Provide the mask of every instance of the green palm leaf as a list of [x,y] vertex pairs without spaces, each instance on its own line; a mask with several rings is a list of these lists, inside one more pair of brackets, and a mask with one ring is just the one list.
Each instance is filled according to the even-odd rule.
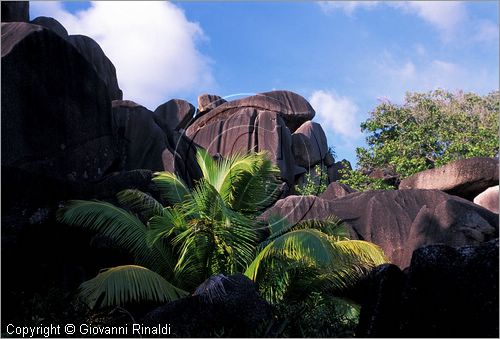
[[171,275],[173,271],[173,260],[171,254],[167,248],[158,243],[153,247],[148,246],[146,239],[146,226],[134,215],[109,203],[94,200],[92,201],[75,200],[69,201],[66,206],[58,210],[57,215],[59,221],[67,224],[74,225],[91,230],[95,231],[112,239],[121,247],[131,252],[139,263],[167,277]]
[[186,184],[176,174],[167,172],[156,172],[152,180],[156,185],[159,188],[162,199],[173,205],[184,201],[189,194],[189,190]]
[[208,152],[200,148],[197,153],[197,159],[203,174],[204,180],[214,187],[228,206],[234,210],[251,213],[259,211],[273,203],[281,193],[279,189],[280,181],[277,179],[279,175],[279,170],[268,158],[264,152],[244,154],[235,153],[218,160],[214,160]]
[[102,270],[97,276],[81,284],[80,289],[80,297],[92,308],[96,308],[112,306],[122,306],[127,304],[147,301],[151,301],[161,303],[172,301],[187,295],[188,293],[174,286],[158,274],[141,266],[129,265],[125,265]]
[[156,215],[161,215],[163,210],[163,206],[155,199],[150,195],[138,190],[134,189],[128,189],[120,192],[116,195],[119,203],[129,208],[131,211],[140,215],[145,219],[143,220],[148,220],[152,217]]

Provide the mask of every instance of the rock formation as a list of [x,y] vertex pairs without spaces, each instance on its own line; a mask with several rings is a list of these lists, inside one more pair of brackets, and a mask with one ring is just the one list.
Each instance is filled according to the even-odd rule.
[[94,180],[103,176],[117,159],[117,152],[112,128],[111,103],[106,85],[96,72],[93,66],[69,43],[53,32],[41,26],[20,22],[2,24],[2,145],[10,145],[2,149],[2,167],[12,167],[58,179],[77,180]]
[[330,201],[313,196],[290,196],[277,202],[274,206],[266,211],[260,218],[265,219],[274,213],[287,218],[292,224],[302,220],[317,219],[323,219],[331,215],[337,216],[349,226],[352,237],[372,242],[380,246],[388,257],[390,261],[403,269],[408,266],[414,249],[427,245],[441,243],[456,246],[481,243],[498,237],[498,216],[491,212],[466,200],[435,190],[403,190],[399,191],[373,191],[354,193]]
[[474,198],[473,202],[495,213],[499,214],[499,185],[495,185],[497,186],[490,187],[478,195]]
[[475,157],[456,161],[440,167],[420,172],[402,180],[398,189],[438,189],[446,192],[450,194],[459,196],[472,201],[472,199],[487,188],[498,184],[499,180],[499,166],[497,158]]
[[226,100],[221,97],[217,95],[207,94],[203,94],[199,96],[198,97],[198,116],[200,116],[204,114],[222,104],[227,102]]
[[186,129],[193,119],[194,118],[195,108],[193,105],[186,101],[181,99],[172,99],[157,107],[154,112],[154,118],[156,123],[161,127],[163,131],[167,134],[174,130]]
[[357,335],[361,337],[496,337],[499,331],[498,280],[499,269],[498,260],[498,239],[474,246],[467,246],[455,248],[444,245],[425,246],[415,251],[409,268],[403,272],[393,265],[383,265],[374,270],[369,278],[359,288],[362,292],[358,300],[361,304],[360,322]]

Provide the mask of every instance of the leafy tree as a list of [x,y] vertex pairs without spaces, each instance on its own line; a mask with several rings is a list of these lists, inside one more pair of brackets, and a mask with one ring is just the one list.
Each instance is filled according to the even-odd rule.
[[500,95],[498,91],[482,96],[471,93],[453,93],[442,90],[436,90],[426,93],[407,93],[404,104],[398,105],[387,101],[380,104],[371,112],[371,117],[360,125],[363,131],[369,133],[367,140],[368,148],[357,148],[358,166],[359,176],[348,172],[344,179],[345,183],[360,181],[359,177],[376,168],[389,168],[404,178],[426,169],[437,167],[456,160],[478,156],[492,157],[498,154],[499,142],[498,135],[499,127],[498,116]]

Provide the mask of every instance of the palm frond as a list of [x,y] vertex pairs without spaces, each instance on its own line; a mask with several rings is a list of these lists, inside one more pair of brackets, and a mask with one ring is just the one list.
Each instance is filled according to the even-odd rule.
[[243,212],[254,213],[261,210],[270,205],[278,198],[281,193],[279,188],[281,183],[278,179],[279,173],[279,169],[272,164],[265,152],[243,154],[235,153],[218,160],[214,160],[208,152],[200,148],[197,153],[197,159],[203,174],[204,180],[214,187],[221,196],[224,202],[234,210]]
[[243,211],[249,213],[256,213],[268,207],[276,201],[281,194],[281,182],[278,178],[280,174],[279,168],[272,163],[265,152],[250,154],[248,160],[251,166],[250,170],[241,175],[230,175],[226,181],[228,184],[227,190],[230,190],[230,205],[233,209]]
[[173,271],[173,259],[171,254],[168,249],[159,245],[151,248],[146,241],[146,234],[147,228],[135,215],[123,209],[117,207],[109,203],[95,200],[91,201],[78,200],[68,201],[66,206],[58,210],[57,215],[57,221],[95,231],[112,239],[121,247],[129,251],[133,254],[137,261],[158,273],[168,277]]
[[352,277],[357,276],[355,272],[362,272],[377,265],[387,262],[387,260],[378,246],[368,242],[357,240],[339,240],[320,231],[315,229],[297,229],[284,234],[276,238],[267,244],[259,253],[247,269],[245,273],[249,278],[255,281],[257,279],[259,267],[264,260],[271,259],[275,255],[279,255],[289,259],[302,261],[319,267],[326,268],[338,275],[347,279],[352,272]]
[[160,190],[160,194],[163,199],[173,205],[184,201],[189,194],[189,189],[187,185],[176,174],[167,172],[156,172],[152,180]]
[[245,273],[246,276],[255,281],[257,278],[259,267],[262,261],[276,254],[295,260],[306,260],[311,261],[319,265],[324,266],[328,265],[336,260],[336,253],[332,251],[332,246],[328,236],[320,231],[313,229],[304,229],[300,230],[291,231],[280,236],[270,242],[261,250],[253,262],[249,266]]
[[90,308],[98,308],[112,306],[123,306],[127,304],[148,301],[163,303],[175,300],[188,294],[188,293],[174,286],[157,273],[140,266],[132,265],[125,265],[102,270],[97,276],[81,284],[80,289],[80,296],[87,304]]
[[163,211],[163,207],[158,201],[148,194],[138,190],[134,189],[127,189],[119,192],[116,196],[120,204],[124,205],[128,208],[133,212],[142,216],[144,220],[148,220],[152,217],[156,215],[161,215]]
[[169,207],[162,209],[161,214],[153,216],[148,223],[148,229],[146,235],[146,239],[149,246],[153,247],[158,240],[162,238],[167,238],[173,236],[186,229],[186,225],[187,221],[184,214],[177,208]]

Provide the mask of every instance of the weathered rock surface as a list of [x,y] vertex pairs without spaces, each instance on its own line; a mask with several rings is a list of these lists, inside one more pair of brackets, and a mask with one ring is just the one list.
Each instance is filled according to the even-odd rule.
[[457,195],[466,199],[471,200],[476,196],[487,188],[499,184],[499,166],[497,158],[474,157],[474,158],[465,159],[456,161],[437,168],[427,170],[413,175],[402,180],[398,189],[438,189],[453,195]]
[[213,109],[209,112],[199,117],[188,129],[188,135],[192,135],[202,128],[206,125],[214,123],[221,120],[225,120],[239,110],[250,108],[254,108],[258,110],[274,112],[280,115],[291,132],[293,132],[301,125],[314,117],[315,112],[311,105],[301,96],[295,93],[287,91],[273,91],[259,94],[245,98],[227,102]]
[[197,179],[201,178],[202,174],[196,159],[196,151],[199,145],[197,145],[183,133],[176,131],[174,131],[167,134],[167,147],[162,154],[162,161],[164,170],[170,172],[175,173],[183,179],[189,186],[193,186]]
[[64,26],[55,19],[51,17],[40,16],[30,21],[31,24],[39,25],[51,30],[52,31],[61,37],[61,38],[66,39],[68,38],[68,33]]
[[435,190],[404,190],[400,191],[373,191],[353,193],[341,198],[330,201],[313,196],[291,196],[280,200],[260,217],[267,218],[272,214],[278,214],[287,218],[290,222],[295,223],[301,220],[316,219],[323,219],[332,214],[338,217],[352,227],[351,236],[372,242],[380,246],[388,257],[391,262],[402,268],[408,267],[413,250],[426,245],[440,243],[455,246],[481,243],[498,237],[498,215],[491,212],[466,200]]
[[327,138],[321,126],[317,123],[311,121],[307,121],[299,127],[292,135],[292,146],[296,164],[305,168],[309,168],[321,162],[326,156],[328,149]]
[[169,133],[174,130],[186,129],[193,119],[195,111],[195,107],[188,102],[184,100],[180,99],[172,99],[157,107],[154,112],[154,119],[156,123],[160,126],[165,133]]
[[329,184],[327,188],[319,197],[326,200],[334,200],[348,195],[349,194],[358,192],[347,185],[336,182],[333,182]]
[[152,112],[140,105],[132,101],[114,100],[112,104],[113,126],[118,138],[120,139],[120,155],[121,163],[120,167],[126,170],[139,169],[137,168],[159,171],[163,170],[162,154],[166,147],[166,136],[159,126],[155,123]]
[[198,97],[198,114],[200,115],[204,114],[222,104],[227,102],[226,100],[221,97],[217,95],[209,94],[203,94],[199,96]]
[[222,284],[222,295],[213,299],[205,292],[171,302],[148,313],[141,321],[146,325],[156,326],[160,324],[171,324],[172,336],[181,337],[210,337],[224,329],[224,336],[235,337],[245,337],[252,333],[267,320],[271,314],[270,305],[260,297],[255,286],[251,280],[241,274],[226,277],[219,275],[209,279],[219,279]]
[[364,337],[497,337],[499,329],[498,286],[499,263],[498,238],[479,245],[455,248],[443,245],[426,246],[416,250],[413,254],[410,267],[404,274],[392,265],[380,266],[372,272],[371,277],[360,286],[364,291],[364,296],[359,300],[362,306],[357,336]]
[[473,201],[474,203],[483,207],[495,213],[499,214],[499,185],[495,185],[497,186],[490,187],[475,197]]
[[1,22],[29,22],[29,1],[1,1]]
[[[250,107],[243,107],[236,110],[229,116],[224,119],[220,117],[199,129],[193,128],[200,120],[196,120],[187,130],[187,136],[197,144],[205,148],[210,154],[214,155],[218,153],[224,156],[237,152],[260,151],[267,151],[274,164],[278,165],[281,171],[281,175],[288,184],[293,185],[295,177],[296,168],[292,152],[291,143],[291,135],[283,120],[279,114],[275,112],[260,110]],[[223,104],[200,118],[209,116],[225,104]]]
[[2,166],[12,167],[54,178],[74,180],[96,180],[103,176],[117,159],[115,140],[112,132],[111,105],[106,85],[100,78],[90,63],[70,44],[51,31],[40,26],[26,23],[2,23],[2,145],[9,145],[2,150]]
[[123,96],[122,92],[118,85],[115,67],[105,54],[99,45],[92,38],[82,35],[70,35],[67,39],[72,45],[76,47],[81,54],[85,57],[94,68],[99,76],[104,82],[108,88],[110,100],[121,100]]

